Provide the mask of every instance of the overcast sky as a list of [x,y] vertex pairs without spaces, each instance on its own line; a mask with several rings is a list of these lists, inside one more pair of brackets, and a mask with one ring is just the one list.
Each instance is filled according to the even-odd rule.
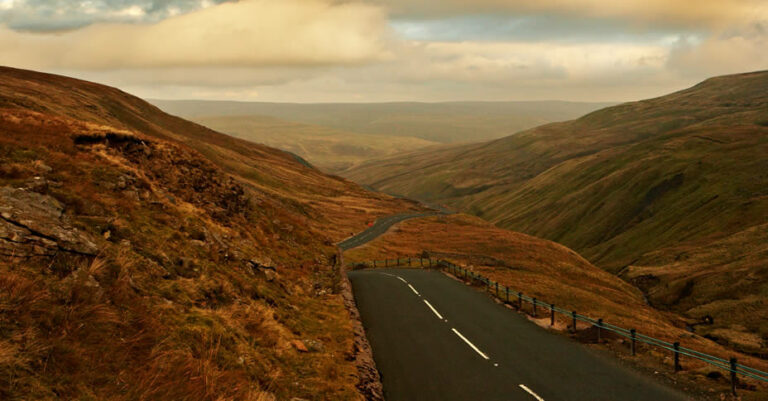
[[715,75],[768,69],[768,0],[240,0],[0,0],[0,64],[63,74],[113,85],[142,97],[170,99],[216,99],[303,102],[437,101],[462,100],[541,100],[624,101],[662,95]]

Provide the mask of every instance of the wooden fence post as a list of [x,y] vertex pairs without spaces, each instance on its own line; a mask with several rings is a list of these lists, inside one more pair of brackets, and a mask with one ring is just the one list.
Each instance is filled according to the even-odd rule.
[[574,334],[577,330],[577,327],[576,312],[574,311],[572,311],[572,329]]
[[598,318],[597,331],[597,342],[600,343],[602,335],[601,336],[601,331],[603,324],[603,320],[601,317],[599,320]]
[[682,368],[680,364],[680,352],[679,354],[680,343],[676,341],[673,345],[674,351],[674,368],[675,372],[682,370]]
[[737,397],[736,388],[736,387],[738,383],[737,370],[737,359],[732,357],[731,359],[730,357],[731,379],[731,386],[732,394]]
[[636,328],[635,330],[634,328],[630,330],[631,338],[631,355],[634,356],[636,355]]
[[555,322],[555,306],[556,305],[552,304],[550,306],[551,313],[550,320],[550,326],[554,326]]

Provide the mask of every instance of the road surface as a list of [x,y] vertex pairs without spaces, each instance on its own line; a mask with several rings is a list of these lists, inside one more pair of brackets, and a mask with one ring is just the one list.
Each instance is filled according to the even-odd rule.
[[438,215],[447,213],[439,211],[427,212],[403,214],[388,216],[377,219],[373,226],[370,227],[364,231],[339,243],[338,246],[344,251],[360,246],[375,239],[386,232],[392,225],[409,219],[425,217]]
[[349,272],[357,304],[383,381],[387,401],[415,400],[460,401],[677,401],[690,399],[684,395],[562,336],[549,332],[493,301],[490,297],[438,272],[412,269],[375,269]]

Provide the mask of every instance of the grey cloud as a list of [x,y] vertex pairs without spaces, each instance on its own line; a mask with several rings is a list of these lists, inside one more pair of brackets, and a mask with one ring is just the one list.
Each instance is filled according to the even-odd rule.
[[15,30],[36,31],[55,31],[81,28],[96,23],[152,23],[160,21],[171,16],[197,10],[204,7],[234,0],[51,0],[5,0],[6,8],[0,0],[0,22]]

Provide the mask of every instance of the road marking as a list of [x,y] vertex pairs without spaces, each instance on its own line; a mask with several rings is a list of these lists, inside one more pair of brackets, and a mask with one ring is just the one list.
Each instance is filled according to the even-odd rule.
[[522,384],[519,385],[519,386],[539,401],[543,401],[545,400],[530,389],[524,385]]
[[418,291],[410,284],[408,284],[408,286],[416,295],[420,295]]
[[465,337],[457,330],[454,328],[452,328],[452,331],[471,347],[472,349],[485,359],[487,360],[491,359],[488,356],[481,351]]
[[380,274],[388,276],[397,278],[398,279],[404,283],[408,284],[408,282],[406,280],[399,276],[387,273],[380,273]]
[[439,312],[425,299],[424,300],[424,301],[426,304],[434,313],[439,319],[443,320],[443,318]]

